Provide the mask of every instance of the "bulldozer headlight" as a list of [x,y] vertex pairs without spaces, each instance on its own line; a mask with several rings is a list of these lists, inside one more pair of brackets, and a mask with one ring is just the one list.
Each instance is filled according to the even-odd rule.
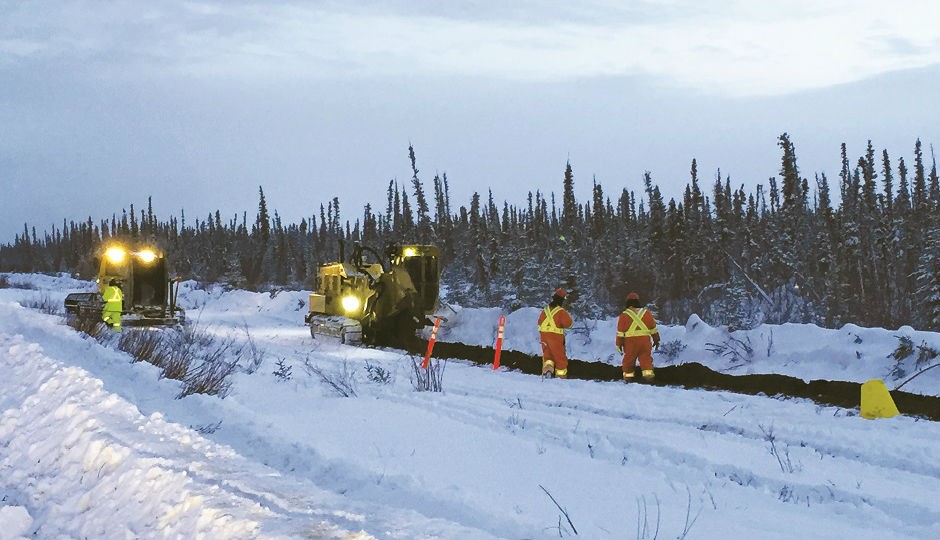
[[409,247],[404,249],[403,253],[404,257],[413,257],[417,255],[417,251],[414,247]]
[[347,295],[349,296],[344,296],[341,300],[342,307],[347,313],[351,313],[355,312],[359,310],[361,306],[361,302],[359,298],[352,295]]
[[122,248],[118,247],[111,247],[106,250],[105,255],[108,260],[112,263],[117,264],[122,263],[127,253]]
[[138,258],[144,263],[149,264],[153,262],[157,257],[155,252],[149,249],[145,249],[137,253]]

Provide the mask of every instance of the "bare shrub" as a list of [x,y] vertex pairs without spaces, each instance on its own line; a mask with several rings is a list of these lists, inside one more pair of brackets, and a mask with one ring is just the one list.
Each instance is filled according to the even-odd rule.
[[646,496],[636,497],[637,515],[637,527],[636,536],[637,540],[657,540],[661,523],[661,504],[658,496],[654,494],[654,498],[656,505],[656,516],[655,529],[650,528]]
[[366,362],[365,366],[368,379],[372,382],[380,384],[390,384],[392,381],[392,374],[386,369],[384,367]]
[[768,429],[759,423],[759,428],[764,436],[764,440],[769,443],[769,451],[771,455],[775,457],[782,472],[787,473],[793,473],[801,469],[801,466],[792,462],[789,452],[789,445],[784,445],[782,452],[776,445],[776,438],[772,424]]
[[162,369],[161,377],[181,381],[185,379],[200,349],[211,344],[213,338],[196,324],[184,326],[178,333],[168,335],[164,343],[165,353],[159,357],[160,361],[153,364]]
[[687,345],[681,342],[681,340],[675,339],[661,344],[656,353],[664,356],[672,360],[675,360],[681,352],[687,348]]
[[692,500],[691,491],[688,485],[686,486],[688,497],[687,504],[687,508],[683,530],[677,537],[677,540],[685,540],[704,508],[704,505],[701,505],[693,517],[692,514]]
[[156,365],[162,369],[161,377],[176,380],[183,380],[188,373],[193,362],[192,349],[180,347],[175,348],[170,344],[166,355],[161,358],[162,362]]
[[717,344],[715,343],[706,343],[705,348],[710,352],[718,356],[725,357],[730,359],[730,368],[738,367],[750,363],[753,358],[754,350],[748,336],[743,340],[733,337],[729,337],[725,342]]
[[74,329],[91,337],[99,341],[108,335],[109,330],[100,317],[92,314],[80,314],[75,316],[71,316],[67,318],[67,324]]
[[[202,327],[194,324],[185,326],[178,332],[165,334],[151,356],[151,363],[161,368],[161,378],[183,381],[182,389],[177,398],[199,393],[225,397],[230,388],[230,380],[240,360],[243,347],[236,347],[234,339],[218,339]],[[128,338],[141,340],[140,345],[145,352],[148,344],[143,338]]]
[[430,361],[427,370],[421,366],[423,359],[412,355],[411,362],[413,370],[412,383],[415,390],[420,392],[423,391],[442,392],[442,387],[443,375],[446,365],[446,361],[440,361],[434,358]]
[[235,371],[241,358],[244,347],[237,347],[234,339],[219,339],[213,336],[205,329],[197,329],[194,324],[188,332],[184,332],[183,337],[184,343],[192,354],[188,371],[181,379],[183,383],[183,389],[178,398],[197,393],[215,395],[225,398],[231,386],[231,377]]
[[122,332],[117,344],[118,349],[131,355],[135,361],[142,361],[161,366],[165,359],[164,346],[164,341],[161,333],[156,331],[140,330],[131,330]]
[[199,433],[202,434],[212,434],[219,430],[222,424],[222,419],[217,422],[201,426],[189,426],[194,429]]
[[45,294],[38,296],[34,296],[20,301],[21,305],[29,309],[34,309],[46,314],[53,315],[58,315],[60,312],[60,307],[59,303],[55,301],[47,294]]
[[[900,379],[908,374],[909,369],[918,370],[929,364],[934,359],[940,356],[940,352],[930,346],[924,341],[915,347],[911,338],[906,336],[895,336],[899,339],[899,344],[893,352],[888,355],[888,358],[893,358],[896,362],[891,369],[888,376],[895,379]],[[913,366],[905,366],[903,361],[915,354],[916,350],[916,358]]]
[[[636,497],[637,517],[636,540],[658,540],[658,536],[661,530],[661,502],[655,493],[653,496],[656,509],[655,528],[651,526],[646,496]],[[675,536],[676,540],[685,540],[688,536],[704,509],[703,496],[699,496],[699,508],[693,512],[693,500],[690,487],[686,485],[687,497],[687,504],[684,523],[681,531]]]
[[197,323],[189,324],[183,326],[179,335],[181,344],[190,345],[196,347],[210,347],[216,339],[213,335],[208,332],[207,328],[199,326]]
[[278,382],[286,382],[292,379],[292,366],[286,365],[283,358],[280,358],[276,363],[277,369],[273,373],[273,374]]
[[940,356],[940,351],[937,350],[927,345],[926,340],[917,346],[918,356],[914,366],[919,368],[928,363],[932,360]]
[[240,359],[244,359],[246,363],[245,368],[246,373],[251,374],[257,371],[262,365],[266,355],[266,351],[258,347],[253,340],[246,322],[243,327],[246,337],[246,345],[241,349]]
[[910,337],[901,335],[903,336],[897,336],[899,343],[895,350],[889,354],[889,358],[892,358],[897,361],[900,361],[910,356],[914,350],[914,346]]
[[201,394],[214,395],[224,398],[227,394],[231,387],[231,377],[237,368],[237,362],[230,362],[225,360],[225,354],[216,355],[217,350],[206,353],[196,368],[191,370],[183,380],[183,389],[177,397],[181,398],[193,394]]
[[[539,486],[551,500],[561,513],[558,518],[558,524],[557,526],[559,537],[563,537],[565,533],[571,534],[572,533],[576,536],[579,534],[570,517],[566,509],[561,506],[550,492],[543,486],[540,483]],[[562,523],[561,517],[564,516],[564,517],[570,530]]]
[[305,361],[305,370],[311,375],[315,375],[334,393],[342,397],[357,397],[355,372],[349,368],[348,363],[344,361],[339,368],[329,372],[324,370],[318,366],[310,364],[309,357]]

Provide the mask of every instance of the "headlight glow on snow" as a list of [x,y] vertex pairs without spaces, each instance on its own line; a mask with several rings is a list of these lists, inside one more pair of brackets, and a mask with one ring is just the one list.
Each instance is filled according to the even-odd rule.
[[149,249],[145,249],[137,253],[138,258],[143,262],[147,264],[152,263],[156,258],[155,252]]
[[359,310],[361,303],[359,299],[355,296],[349,295],[342,297],[341,302],[342,306],[346,312],[351,313]]
[[407,247],[409,248],[405,248],[403,253],[404,257],[413,257],[417,255],[417,251],[416,249],[412,247]]
[[117,264],[121,263],[124,260],[126,253],[122,248],[115,246],[106,249],[105,255],[110,262]]

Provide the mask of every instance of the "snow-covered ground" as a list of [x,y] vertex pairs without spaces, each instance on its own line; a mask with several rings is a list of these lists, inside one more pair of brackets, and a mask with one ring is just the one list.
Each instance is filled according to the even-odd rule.
[[[400,351],[350,347],[312,340],[302,323],[307,293],[286,291],[276,295],[185,285],[180,299],[192,321],[216,334],[251,340],[264,353],[265,363],[254,373],[239,372],[226,399],[196,394],[179,400],[180,382],[159,378],[159,370],[74,331],[60,317],[20,306],[24,303],[60,305],[67,291],[90,289],[90,284],[63,277],[12,274],[8,281],[33,287],[0,290],[0,538],[159,538],[506,539],[575,537],[595,539],[860,538],[932,539],[940,537],[939,423],[904,416],[874,421],[861,419],[855,410],[819,406],[809,401],[617,383],[550,380],[453,361],[446,363],[442,393],[414,391],[411,358]],[[680,340],[687,346],[674,361],[658,356],[657,363],[696,361],[730,373],[775,372],[801,377],[859,381],[883,377],[892,389],[900,380],[888,379],[899,334],[938,348],[937,333],[846,327],[833,331],[805,325],[766,326],[732,336],[751,346],[755,354],[743,362],[713,355],[708,344],[725,342],[728,333],[693,318],[685,327],[662,327],[664,342]],[[481,345],[492,344],[498,311],[454,308],[439,338]],[[598,321],[571,335],[568,351],[576,358],[613,362],[613,321]],[[535,353],[534,308],[508,314],[506,347]],[[931,370],[903,389],[933,395],[940,393],[940,370]],[[340,379],[350,373],[356,396],[341,398],[312,369]],[[368,366],[388,371],[387,383],[369,376]]]

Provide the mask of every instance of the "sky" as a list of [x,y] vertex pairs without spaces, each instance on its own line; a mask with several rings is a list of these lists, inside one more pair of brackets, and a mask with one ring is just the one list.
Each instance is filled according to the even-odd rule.
[[642,188],[642,174],[649,170],[667,197],[681,197],[693,157],[708,186],[717,173],[751,189],[779,171],[778,135],[789,132],[804,176],[838,173],[840,143],[846,143],[851,157],[861,156],[868,141],[910,161],[917,137],[929,148],[940,140],[940,5],[930,0],[902,2],[888,10],[881,1],[774,2],[689,0],[554,2],[277,2],[20,2],[0,0],[0,242],[11,242],[26,221],[40,231],[64,220],[103,219],[151,199],[160,218],[185,211],[189,223],[218,209],[224,216],[255,215],[260,185],[271,208],[289,223],[318,213],[320,204],[339,196],[344,220],[359,217],[365,202],[384,210],[388,181],[410,182],[409,144],[414,145],[420,176],[429,190],[434,173],[447,173],[454,209],[491,189],[496,203],[524,204],[528,191],[560,192],[565,163],[571,161],[578,198],[588,200],[594,178],[611,194]]
[[[238,349],[250,343],[254,353],[242,358],[226,398],[194,394],[178,400],[181,384],[147,361],[133,362],[112,332],[96,341],[73,330],[41,305],[59,306],[67,291],[95,289],[95,283],[58,276],[12,274],[0,299],[0,538],[155,538],[375,540],[661,539],[724,540],[728,538],[902,540],[940,538],[940,462],[936,459],[940,423],[916,416],[898,392],[893,393],[900,416],[867,420],[860,411],[787,396],[798,383],[774,397],[639,383],[546,379],[507,369],[507,354],[499,371],[466,360],[430,361],[440,368],[441,392],[416,392],[411,356],[397,349],[346,346],[324,338],[313,340],[302,320],[308,291],[282,291],[278,296],[183,281],[178,299],[194,323],[198,354],[235,362]],[[802,324],[766,325],[730,334],[692,315],[686,325],[660,326],[664,341],[684,344],[675,358],[656,353],[657,376],[664,380],[671,365],[697,361],[726,376],[777,373],[801,379],[862,382],[874,378],[889,387],[933,397],[940,387],[940,369],[903,382],[925,366],[913,354],[898,362],[892,357],[900,335],[932,348],[940,348],[940,332],[846,326],[837,330]],[[444,341],[492,345],[498,309],[453,308],[439,332],[436,354]],[[567,336],[570,356],[620,365],[612,347],[617,318],[609,318]],[[507,313],[505,348],[536,355],[540,350],[536,322],[540,309],[531,306]],[[753,344],[753,355],[745,361],[709,350],[733,337]],[[329,381],[352,389],[345,398],[330,388]],[[836,385],[815,387],[830,397]]]

